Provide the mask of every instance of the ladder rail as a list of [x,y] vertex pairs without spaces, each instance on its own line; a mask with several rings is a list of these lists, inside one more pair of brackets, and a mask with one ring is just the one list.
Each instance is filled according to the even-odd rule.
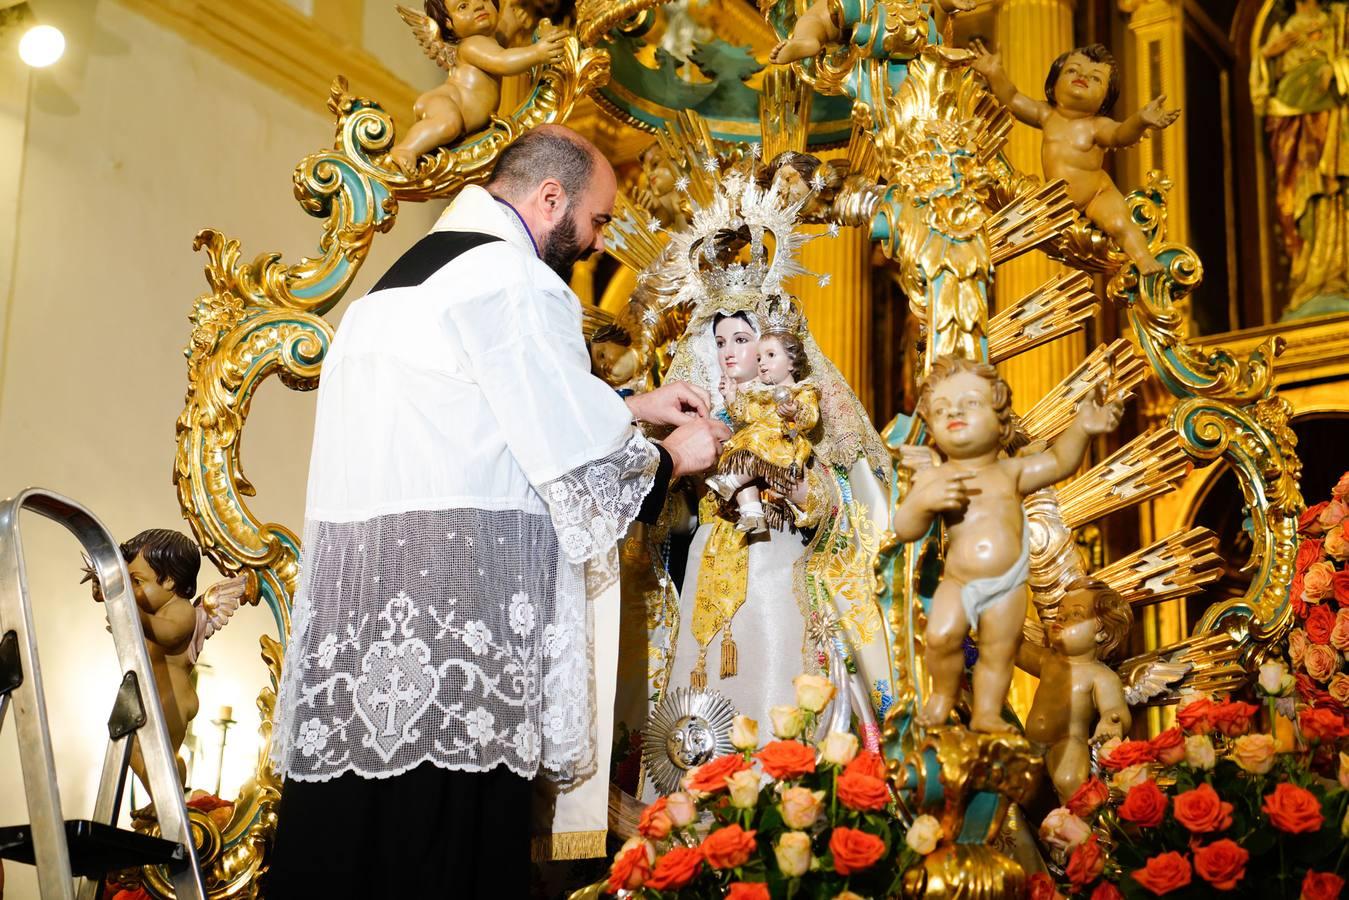
[[[91,560],[103,596],[121,671],[137,673],[146,723],[136,734],[143,736],[140,745],[162,835],[186,848],[184,864],[172,876],[177,898],[204,898],[204,890],[177,768],[164,719],[126,564],[112,535],[91,512],[71,499],[41,488],[29,488],[0,505],[0,627],[20,630],[20,652],[30,661],[22,684],[13,692],[20,743],[20,751],[42,896],[74,900],[73,883],[39,668],[19,532],[19,513],[26,509],[58,522],[74,535]],[[109,770],[126,756],[130,735],[110,741],[95,804],[94,820],[110,824],[117,806],[121,772]],[[18,715],[27,708],[37,715]]]

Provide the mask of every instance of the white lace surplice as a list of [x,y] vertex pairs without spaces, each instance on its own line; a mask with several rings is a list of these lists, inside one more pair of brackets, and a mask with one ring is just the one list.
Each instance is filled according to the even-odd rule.
[[280,772],[295,780],[325,780],[350,771],[370,778],[399,774],[427,761],[451,769],[482,771],[501,764],[528,778],[542,768],[565,780],[594,768],[593,691],[584,564],[606,563],[652,487],[659,452],[633,428],[625,403],[589,372],[577,301],[480,188],[466,188],[446,218],[506,238],[469,251],[418,286],[377,291],[351,305],[325,360],[311,466],[302,569],[275,720],[272,754]]

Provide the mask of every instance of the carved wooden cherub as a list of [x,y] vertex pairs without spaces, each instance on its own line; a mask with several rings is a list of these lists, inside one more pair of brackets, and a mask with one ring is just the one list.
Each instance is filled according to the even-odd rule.
[[985,78],[996,97],[1022,122],[1043,131],[1042,166],[1045,178],[1064,180],[1069,198],[1090,220],[1113,238],[1144,274],[1160,272],[1163,267],[1149,252],[1146,238],[1130,216],[1124,196],[1104,169],[1105,151],[1130,146],[1143,138],[1149,129],[1160,130],[1174,124],[1181,111],[1163,109],[1164,96],[1158,96],[1121,123],[1107,114],[1119,96],[1119,72],[1114,58],[1103,45],[1095,44],[1062,53],[1051,66],[1045,84],[1046,101],[1034,100],[1018,91],[1003,69],[999,54],[990,53],[981,42],[975,41],[972,67]]
[[947,545],[943,572],[928,614],[925,661],[932,678],[932,693],[919,718],[928,727],[944,724],[955,704],[964,668],[963,641],[971,627],[976,628],[979,659],[974,669],[971,729],[990,733],[1011,730],[1001,716],[1021,638],[1026,611],[1024,588],[1029,572],[1029,536],[1022,504],[1024,496],[1070,476],[1082,463],[1092,436],[1114,430],[1123,410],[1120,401],[1103,402],[1103,389],[1079,405],[1075,420],[1046,451],[1020,456],[1004,456],[1016,437],[1010,389],[991,365],[953,356],[937,357],[919,392],[918,409],[944,461],[938,465],[919,466],[912,487],[895,511],[893,530],[898,541],[921,539],[937,516],[945,518]]
[[[389,153],[394,163],[407,175],[415,171],[419,157],[486,126],[499,106],[501,77],[521,74],[535,66],[557,62],[564,56],[567,31],[551,29],[532,45],[506,50],[497,34],[501,18],[492,0],[425,0],[425,16],[401,5],[396,8],[411,27],[426,54],[449,74],[445,83],[421,95],[413,105],[417,121]],[[511,18],[507,30],[514,30],[515,17]]]
[[[776,45],[770,54],[770,62],[781,65],[815,56],[828,44],[837,44],[843,40],[843,32],[830,13],[830,0],[817,0],[798,18],[790,36]],[[976,0],[938,0],[936,7],[941,14],[949,15],[975,9]]]
[[1041,679],[1025,724],[1025,737],[1045,749],[1046,766],[1061,801],[1066,802],[1090,776],[1091,744],[1125,736],[1131,726],[1131,716],[1120,677],[1108,664],[1125,646],[1134,615],[1128,602],[1102,581],[1083,576],[1070,583],[1052,622],[1044,630],[1044,645],[1024,644],[1017,655],[1017,666]]

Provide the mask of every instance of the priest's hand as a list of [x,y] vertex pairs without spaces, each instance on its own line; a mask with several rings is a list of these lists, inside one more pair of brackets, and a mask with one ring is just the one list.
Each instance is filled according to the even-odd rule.
[[625,400],[635,420],[655,425],[681,426],[693,419],[707,418],[710,408],[710,398],[706,391],[682,381],[672,381],[650,392],[630,396]]
[[730,429],[718,419],[696,418],[683,423],[661,442],[672,459],[672,477],[701,473],[713,467],[719,458],[722,442],[730,437]]

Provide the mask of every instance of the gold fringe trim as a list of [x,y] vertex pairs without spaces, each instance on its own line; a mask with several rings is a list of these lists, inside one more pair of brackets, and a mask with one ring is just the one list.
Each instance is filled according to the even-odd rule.
[[769,464],[748,449],[737,449],[723,455],[718,466],[718,472],[745,475],[762,480],[779,492],[785,494],[790,492],[803,475],[804,467],[795,463],[786,467]]
[[729,620],[723,629],[723,637],[721,645],[720,678],[724,679],[738,675],[738,649],[733,639]]
[[704,690],[707,686],[706,655],[706,645],[700,647],[698,658],[695,666],[690,675],[690,687],[695,690]]
[[538,836],[533,839],[531,847],[531,859],[536,862],[607,857],[606,846],[607,830],[559,833]]

